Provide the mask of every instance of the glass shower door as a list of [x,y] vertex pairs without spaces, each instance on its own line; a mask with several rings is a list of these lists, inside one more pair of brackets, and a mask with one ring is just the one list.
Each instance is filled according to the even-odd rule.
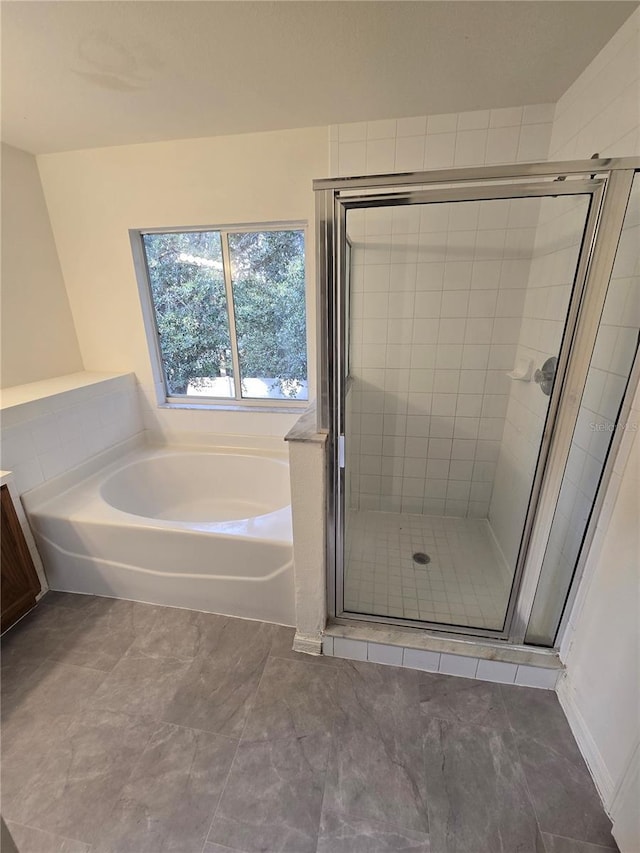
[[[525,639],[530,644],[553,646],[581,551],[584,545],[608,456],[618,433],[618,441],[625,425],[620,422],[620,412],[640,345],[640,182],[636,174],[633,184],[601,317],[564,473]],[[639,427],[634,421],[625,426],[634,432]]]
[[554,392],[556,367],[565,363],[579,296],[581,252],[592,197],[589,191],[559,194],[425,202],[347,209],[346,230],[350,246],[348,312],[349,370],[342,413],[345,445],[342,499],[344,503],[343,612],[482,633],[503,631],[514,581],[519,571],[548,442],[549,423],[558,394]]

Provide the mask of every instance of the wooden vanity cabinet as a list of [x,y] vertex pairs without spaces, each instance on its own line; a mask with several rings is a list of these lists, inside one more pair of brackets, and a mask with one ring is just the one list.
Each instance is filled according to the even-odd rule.
[[3,484],[0,488],[1,520],[0,538],[1,558],[1,571],[0,606],[1,604],[0,630],[4,631],[35,605],[36,597],[42,588],[15,509],[11,495],[7,486]]

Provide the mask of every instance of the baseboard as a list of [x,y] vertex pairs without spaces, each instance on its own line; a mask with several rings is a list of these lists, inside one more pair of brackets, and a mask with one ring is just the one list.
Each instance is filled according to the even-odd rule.
[[640,741],[633,751],[621,781],[616,790],[611,807],[611,816],[613,823],[612,833],[622,853],[631,853],[640,849],[640,822],[637,805],[640,800]]
[[316,635],[304,634],[296,632],[293,643],[293,650],[298,652],[315,655],[319,655],[322,654],[322,637],[320,634]]
[[587,765],[606,812],[610,816],[615,790],[615,785],[602,756],[577,705],[569,678],[566,674],[560,679],[556,689],[558,698],[580,751]]

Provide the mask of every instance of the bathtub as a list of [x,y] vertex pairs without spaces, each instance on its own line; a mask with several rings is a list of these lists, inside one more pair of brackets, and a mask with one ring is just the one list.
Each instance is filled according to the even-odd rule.
[[295,623],[289,468],[286,454],[243,449],[206,449],[150,448],[144,446],[113,453],[25,493],[23,500],[52,589],[109,596],[291,625]]

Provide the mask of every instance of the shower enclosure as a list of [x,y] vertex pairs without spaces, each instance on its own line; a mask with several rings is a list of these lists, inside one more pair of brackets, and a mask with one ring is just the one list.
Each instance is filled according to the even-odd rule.
[[330,614],[335,618],[377,621],[518,643],[553,646],[578,577],[622,424],[640,371],[638,353],[640,322],[640,160],[627,157],[316,181],[319,277],[319,426],[329,432],[328,558]]

